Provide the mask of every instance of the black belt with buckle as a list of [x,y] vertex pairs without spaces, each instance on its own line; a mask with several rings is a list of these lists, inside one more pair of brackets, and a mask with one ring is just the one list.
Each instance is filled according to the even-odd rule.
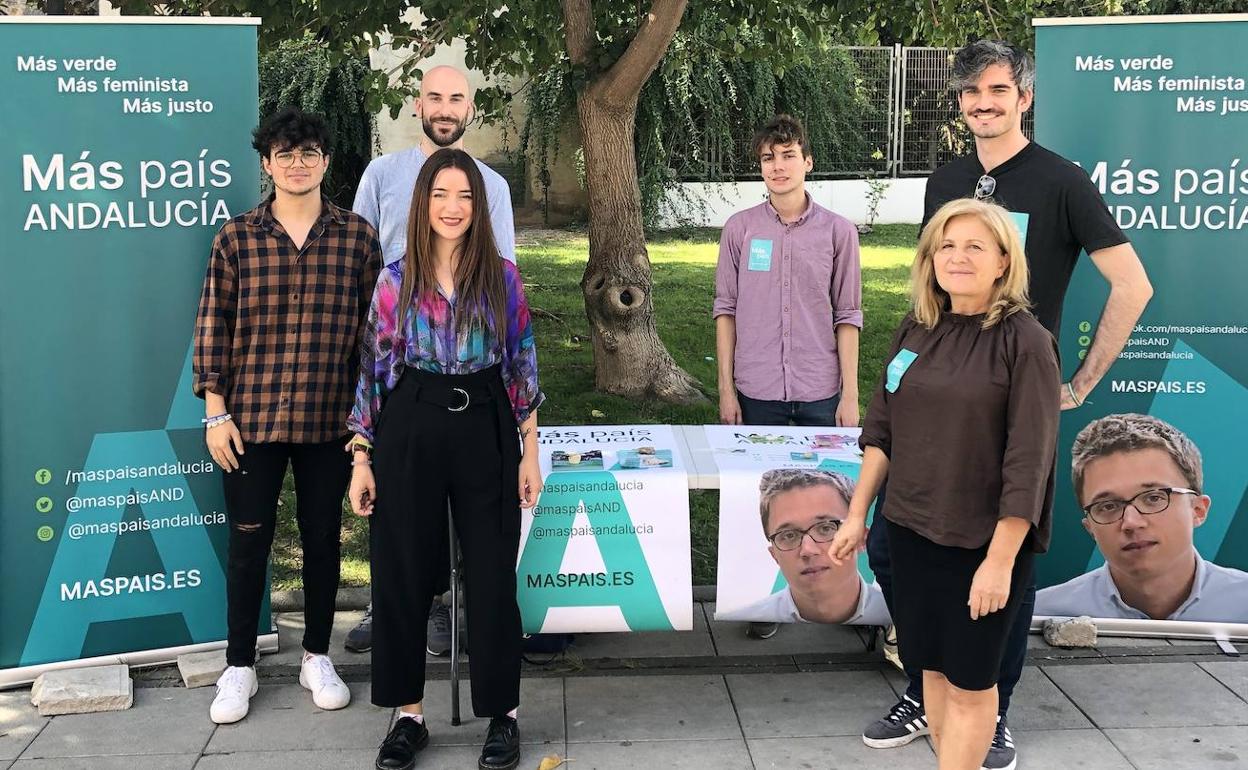
[[460,412],[472,407],[490,405],[495,399],[489,389],[479,386],[467,388],[456,386],[448,386],[442,383],[418,382],[417,399],[443,407],[452,412]]
[[501,392],[500,367],[496,365],[483,370],[466,374],[449,375],[412,368],[405,372],[399,383],[399,388],[409,388],[415,391],[416,400],[442,407],[452,412],[460,412],[479,406],[493,405],[499,397],[497,393]]

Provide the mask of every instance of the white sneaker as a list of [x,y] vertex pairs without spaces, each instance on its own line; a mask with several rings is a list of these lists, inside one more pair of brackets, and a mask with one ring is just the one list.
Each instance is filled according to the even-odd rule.
[[317,707],[324,710],[338,710],[347,706],[351,698],[350,690],[338,675],[329,657],[322,654],[304,655],[300,675],[300,685],[312,692],[313,700]]
[[231,667],[226,668],[217,683],[217,693],[210,707],[210,719],[217,724],[228,724],[240,721],[248,714],[250,698],[256,694],[258,687],[258,681],[254,667]]
[[882,649],[884,657],[887,661],[895,666],[901,672],[905,672],[904,666],[899,653],[897,638],[897,633],[895,625],[889,625],[885,631],[883,637]]

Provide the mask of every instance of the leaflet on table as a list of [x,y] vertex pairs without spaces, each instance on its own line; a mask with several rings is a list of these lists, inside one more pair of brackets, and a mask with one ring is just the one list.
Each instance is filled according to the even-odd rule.
[[523,512],[518,575],[518,597],[526,633],[572,633],[606,631],[683,630],[692,629],[692,579],[687,476],[671,426],[662,425],[592,426],[549,426],[539,429],[539,457],[545,482],[536,507]]
[[[813,622],[886,626],[890,621],[884,600],[871,575],[863,552],[856,563],[837,568],[827,556],[828,543],[815,542],[814,537],[830,537],[848,512],[848,504],[861,469],[861,453],[856,445],[860,429],[711,425],[704,430],[720,473],[720,513],[716,619],[771,622]],[[807,532],[791,550],[776,547],[766,538],[785,530]]]

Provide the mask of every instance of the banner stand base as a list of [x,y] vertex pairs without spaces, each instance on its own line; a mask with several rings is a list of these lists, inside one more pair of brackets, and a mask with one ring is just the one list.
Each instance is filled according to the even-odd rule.
[[[213,651],[226,648],[226,640],[213,642],[125,653],[5,669],[0,669],[0,690],[11,689],[31,684],[40,675],[49,671],[119,664],[125,664],[133,668],[144,668],[175,663],[180,655]],[[258,647],[260,654],[278,652],[278,633],[274,632],[257,636]]]
[[[1149,620],[1129,619],[1109,619],[1092,617],[1097,629],[1098,637],[1172,638],[1209,641],[1218,644],[1225,652],[1231,641],[1248,642],[1248,623],[1230,623],[1195,621]],[[1043,632],[1044,623],[1050,616],[1034,615],[1031,627],[1032,633]],[[1069,617],[1056,617],[1055,620],[1065,620]]]

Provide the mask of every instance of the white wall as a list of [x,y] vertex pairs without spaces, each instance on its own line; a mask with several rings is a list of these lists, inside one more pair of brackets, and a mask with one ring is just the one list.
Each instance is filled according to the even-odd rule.
[[[732,213],[763,201],[767,195],[764,183],[760,181],[730,183],[685,183],[681,185],[685,194],[706,204],[705,215],[699,225],[721,227]],[[814,201],[858,224],[865,223],[868,187],[863,179],[807,181],[806,186]],[[877,224],[906,223],[918,224],[922,219],[926,178],[883,179],[889,186],[880,202],[876,219]]]

